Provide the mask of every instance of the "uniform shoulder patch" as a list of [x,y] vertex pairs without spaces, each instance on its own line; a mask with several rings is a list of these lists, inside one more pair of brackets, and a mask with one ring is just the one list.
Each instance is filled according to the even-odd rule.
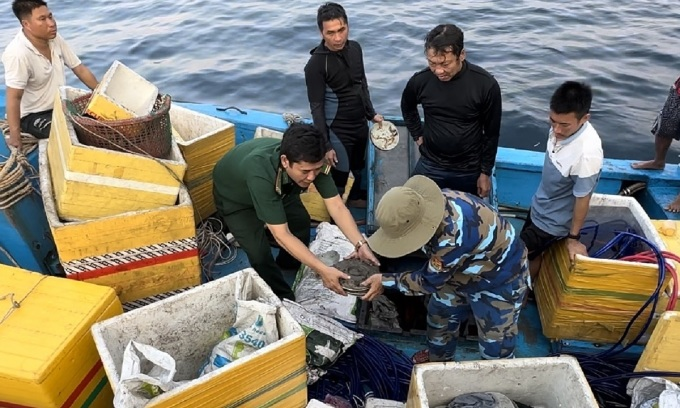
[[441,257],[437,256],[433,256],[430,260],[430,267],[436,271],[438,272],[442,272],[443,270],[443,265]]

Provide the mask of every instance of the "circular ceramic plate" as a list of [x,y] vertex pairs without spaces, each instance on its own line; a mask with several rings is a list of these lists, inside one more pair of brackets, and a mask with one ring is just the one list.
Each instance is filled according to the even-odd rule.
[[380,124],[374,124],[371,129],[370,133],[371,141],[378,149],[387,151],[396,147],[399,141],[399,134],[396,126],[390,122],[385,120]]

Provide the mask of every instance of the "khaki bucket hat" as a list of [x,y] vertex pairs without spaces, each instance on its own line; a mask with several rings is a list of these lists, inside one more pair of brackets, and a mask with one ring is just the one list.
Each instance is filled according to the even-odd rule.
[[389,258],[401,257],[417,250],[426,244],[434,235],[443,220],[445,208],[445,199],[440,189],[435,182],[424,176],[418,175],[411,177],[402,187],[395,187],[386,192],[378,204],[376,211],[376,221],[379,228],[368,240],[369,245],[372,250],[382,256]]

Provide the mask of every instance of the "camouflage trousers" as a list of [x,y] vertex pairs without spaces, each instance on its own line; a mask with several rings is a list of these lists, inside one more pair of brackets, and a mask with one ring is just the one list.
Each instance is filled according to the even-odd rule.
[[520,272],[510,280],[495,287],[487,288],[477,276],[464,275],[456,276],[443,288],[431,296],[428,304],[427,335],[430,361],[454,361],[461,322],[467,320],[471,311],[478,327],[479,349],[483,359],[513,358],[516,342],[518,318],[529,284],[529,273],[526,252]]

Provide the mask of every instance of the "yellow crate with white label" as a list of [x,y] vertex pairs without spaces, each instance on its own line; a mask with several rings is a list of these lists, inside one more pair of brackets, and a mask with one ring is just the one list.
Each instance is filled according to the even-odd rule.
[[174,104],[169,111],[175,140],[187,164],[187,169],[184,179],[193,203],[197,222],[205,219],[216,211],[212,190],[213,183],[212,172],[215,165],[224,155],[235,146],[235,127],[232,123],[178,106]]
[[47,152],[51,164],[50,169],[54,187],[56,207],[60,218],[70,220],[85,220],[120,214],[130,211],[147,210],[175,204],[186,169],[186,163],[176,143],[173,142],[170,158],[166,160],[89,146],[79,142],[71,122],[66,117],[62,100],[75,98],[84,95],[85,91],[62,86],[55,100],[51,130]]
[[43,201],[48,221],[60,260],[69,278],[113,287],[123,303],[199,284],[201,276],[193,209],[188,192],[183,186],[180,190],[178,204],[141,211],[137,211],[91,220],[70,222],[61,220],[57,214],[50,175],[51,162],[46,154],[47,141],[41,141],[39,147],[40,181]]
[[106,287],[39,274],[8,266],[0,265],[0,368],[0,407],[34,407],[49,408],[74,407],[111,408],[113,401],[113,394],[90,331],[91,324],[122,314],[122,307],[113,290]]
[[[180,386],[149,401],[146,408],[179,408],[183,407],[202,408],[227,407],[256,408],[264,407],[279,408],[304,408],[307,403],[307,383],[305,334],[302,328],[267,285],[252,268],[248,268],[168,298],[96,324],[91,329],[108,377],[115,390],[120,378],[124,351],[130,340],[152,346],[171,355],[176,361],[175,381],[187,381]],[[199,372],[226,330],[235,323],[238,297],[243,300],[254,300],[276,306],[276,317],[279,339],[208,374],[198,377]]]
[[145,116],[151,112],[159,92],[158,88],[128,67],[119,61],[115,61],[107,71],[95,89],[85,109],[85,113],[100,120],[119,120]]

